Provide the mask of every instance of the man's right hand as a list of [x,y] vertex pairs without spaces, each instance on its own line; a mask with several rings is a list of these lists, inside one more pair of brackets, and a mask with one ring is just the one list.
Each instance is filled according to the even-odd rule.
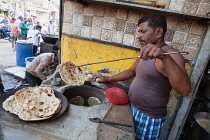
[[92,80],[98,82],[102,83],[109,82],[109,77],[107,77],[100,75],[96,75],[94,76],[93,76]]

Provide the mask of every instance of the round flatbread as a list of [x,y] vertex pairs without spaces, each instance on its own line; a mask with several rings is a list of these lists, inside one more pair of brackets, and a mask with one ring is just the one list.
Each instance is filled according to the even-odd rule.
[[23,108],[21,108],[21,110],[19,112],[18,116],[21,120],[28,121],[34,121],[45,120],[50,118],[54,116],[43,117],[39,117],[35,115],[34,115],[29,111]]
[[101,104],[101,102],[98,98],[94,97],[90,97],[88,100],[88,105],[91,106],[97,105]]
[[2,107],[3,105],[3,107],[6,111],[10,111],[12,107],[12,103],[13,103],[15,99],[15,95],[13,95],[11,96],[4,101]]
[[61,102],[60,99],[57,98],[52,96],[48,96],[45,92],[42,92],[38,95],[32,96],[30,101],[28,103],[28,108],[31,113],[37,116],[41,117],[45,117],[50,116],[54,114],[55,114],[55,113],[59,106]]
[[78,86],[83,85],[86,80],[89,80],[90,74],[89,76],[90,72],[89,71],[82,67],[78,67],[66,68],[67,67],[76,66],[73,63],[69,62],[64,62],[66,63],[62,63],[60,67],[60,73],[62,80],[66,82],[68,84],[72,86]]
[[54,95],[54,91],[49,87],[42,87],[39,86],[35,87],[29,87],[19,90],[13,95],[6,99],[3,103],[3,108],[11,113],[18,115],[19,118],[26,121],[35,121],[48,119],[52,117],[56,114],[60,112],[61,108],[61,100]]
[[70,104],[72,104],[80,106],[84,106],[84,100],[81,96],[77,96],[68,100]]

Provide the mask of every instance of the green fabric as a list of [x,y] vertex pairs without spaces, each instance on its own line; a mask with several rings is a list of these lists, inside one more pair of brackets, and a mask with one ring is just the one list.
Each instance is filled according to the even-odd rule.
[[28,30],[28,28],[26,24],[26,23],[21,22],[20,25],[19,25],[21,30],[21,34],[27,34]]

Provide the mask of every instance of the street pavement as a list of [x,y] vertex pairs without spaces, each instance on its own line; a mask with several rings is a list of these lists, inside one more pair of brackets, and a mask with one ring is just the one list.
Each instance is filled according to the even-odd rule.
[[11,75],[10,75],[5,72],[4,73],[4,69],[11,67],[13,67],[17,65],[16,62],[16,52],[13,52],[13,51],[12,47],[11,42],[7,41],[9,40],[0,39],[0,76],[1,76],[5,91],[6,90],[13,88],[14,88],[15,85],[17,85],[18,79]]
[[16,52],[13,52],[11,41],[10,43],[8,40],[0,39],[0,73],[4,72],[3,71],[3,69],[14,66],[18,65],[16,63]]

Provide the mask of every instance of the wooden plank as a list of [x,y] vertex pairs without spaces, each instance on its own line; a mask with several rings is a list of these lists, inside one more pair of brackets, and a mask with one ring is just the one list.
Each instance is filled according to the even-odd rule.
[[210,24],[207,29],[206,35],[201,46],[201,48],[196,61],[194,65],[194,68],[190,77],[191,83],[191,88],[192,86],[191,92],[188,96],[184,96],[181,103],[180,107],[178,111],[174,122],[168,137],[168,140],[178,140],[182,131],[183,128],[192,104],[194,99],[197,92],[198,87],[204,71],[209,59],[210,45],[209,39],[210,37]]
[[[134,127],[124,127],[132,130],[133,130],[133,132],[129,132],[124,130],[112,127],[108,125],[102,124],[101,123],[98,127],[97,138],[99,140],[107,140],[107,138],[111,140],[111,139],[116,140],[134,140]],[[133,126],[133,118],[131,109],[129,104],[123,105],[116,105],[112,104],[112,106],[108,112],[107,113],[103,120],[119,123],[131,125]],[[121,126],[123,127],[125,126]]]

